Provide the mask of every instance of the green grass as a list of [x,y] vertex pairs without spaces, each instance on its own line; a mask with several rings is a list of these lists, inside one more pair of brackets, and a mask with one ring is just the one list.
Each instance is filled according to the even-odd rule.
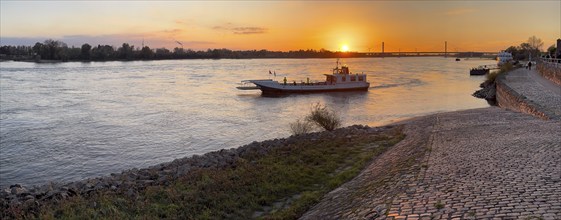
[[123,192],[103,191],[87,197],[77,196],[61,202],[44,204],[36,215],[26,217],[46,219],[129,219],[133,218],[152,219],[161,218],[184,219],[248,219],[260,212],[259,219],[295,219],[319,201],[327,193],[356,176],[373,157],[380,154],[404,138],[401,128],[393,128],[383,133],[356,136],[351,140],[345,137],[327,138],[315,141],[304,141],[294,144],[273,149],[268,155],[251,154],[245,155],[238,160],[233,168],[204,168],[196,169],[166,186],[152,186],[140,191],[138,197],[130,198]]

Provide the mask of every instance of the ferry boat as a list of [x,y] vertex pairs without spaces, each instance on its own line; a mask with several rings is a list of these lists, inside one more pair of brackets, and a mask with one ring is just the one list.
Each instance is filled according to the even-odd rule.
[[491,68],[492,67],[487,67],[487,65],[483,66],[479,66],[475,68],[470,69],[470,75],[484,75],[489,73]]
[[244,90],[252,90],[257,89],[261,90],[263,95],[277,95],[297,93],[313,93],[332,92],[355,91],[367,91],[370,85],[370,84],[367,80],[366,74],[351,73],[348,66],[344,66],[339,67],[339,63],[337,60],[337,66],[333,69],[331,74],[324,74],[327,79],[323,82],[309,82],[309,78],[304,82],[297,83],[296,81],[288,82],[285,76],[282,82],[274,81],[270,79],[246,80],[242,81],[242,86],[237,87],[237,89]]
[[511,53],[504,51],[500,51],[497,56],[498,65],[501,65],[509,62],[513,60],[513,57]]

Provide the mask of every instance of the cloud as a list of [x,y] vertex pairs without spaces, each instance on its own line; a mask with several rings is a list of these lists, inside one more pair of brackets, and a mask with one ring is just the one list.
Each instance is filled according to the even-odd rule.
[[445,15],[451,16],[455,16],[469,14],[475,12],[475,10],[470,8],[460,8],[458,9],[453,9],[446,12],[445,11]]
[[267,33],[268,29],[264,27],[246,26],[236,26],[231,23],[226,23],[225,25],[217,26],[212,27],[213,30],[222,31],[226,31],[230,32],[234,34],[240,35],[261,34]]
[[267,32],[267,28],[257,27],[237,27],[233,29],[234,32],[232,33],[236,34],[240,34],[244,35],[249,34],[262,34]]
[[175,29],[167,29],[162,31],[162,32],[170,34],[177,34],[183,32],[183,29],[179,29],[177,28]]
[[0,46],[11,45],[15,46],[16,45],[21,45],[30,46],[34,45],[37,42],[43,42],[47,39],[49,39],[50,38],[36,37],[1,37],[0,40]]

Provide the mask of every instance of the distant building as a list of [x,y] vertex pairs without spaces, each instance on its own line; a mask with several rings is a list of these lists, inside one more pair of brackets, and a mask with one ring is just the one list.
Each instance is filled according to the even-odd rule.
[[557,58],[561,58],[561,39],[557,39],[556,50],[556,56]]

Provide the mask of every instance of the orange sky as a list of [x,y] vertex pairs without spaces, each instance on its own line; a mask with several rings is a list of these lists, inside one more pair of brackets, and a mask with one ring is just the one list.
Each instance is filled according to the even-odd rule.
[[108,1],[71,2],[67,1],[7,1],[1,0],[0,44],[30,44],[50,38],[61,40],[69,44],[78,46],[84,43],[120,46],[124,41],[139,47],[143,42],[152,48],[161,47],[171,48],[180,46],[176,41],[182,42],[184,48],[201,49],[213,48],[282,50],[317,49],[339,50],[344,43],[353,51],[381,51],[381,41],[385,42],[386,51],[443,51],[444,41],[448,41],[448,51],[488,51],[495,52],[511,45],[518,45],[534,35],[544,40],[544,50],[561,37],[561,1],[358,1],[345,2],[301,1],[215,1],[205,2],[183,1],[126,1],[122,2]]

